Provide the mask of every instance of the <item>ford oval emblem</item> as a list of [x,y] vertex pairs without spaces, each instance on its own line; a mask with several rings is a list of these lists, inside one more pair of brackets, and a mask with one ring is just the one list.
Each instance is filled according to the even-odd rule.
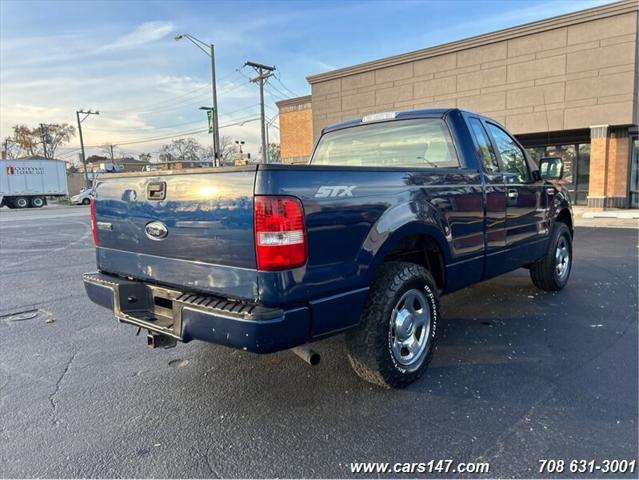
[[155,240],[162,240],[168,236],[168,230],[167,226],[163,223],[159,221],[154,221],[149,223],[145,227],[145,232],[148,238]]

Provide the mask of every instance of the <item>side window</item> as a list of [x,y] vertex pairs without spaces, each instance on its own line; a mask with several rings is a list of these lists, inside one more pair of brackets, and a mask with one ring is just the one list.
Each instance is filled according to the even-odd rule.
[[530,174],[524,153],[512,137],[501,128],[488,122],[487,124],[488,128],[494,140],[501,159],[501,170],[505,173],[514,174],[508,182],[517,183],[527,183],[530,179]]
[[478,118],[470,118],[469,121],[471,129],[477,143],[478,153],[483,165],[485,171],[489,173],[497,172],[499,171],[499,167],[496,156],[486,132]]

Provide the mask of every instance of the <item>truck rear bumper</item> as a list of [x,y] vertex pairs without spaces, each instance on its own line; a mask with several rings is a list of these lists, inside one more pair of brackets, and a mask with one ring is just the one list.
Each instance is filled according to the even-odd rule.
[[191,294],[142,282],[128,280],[100,273],[86,273],[83,277],[86,293],[94,303],[110,309],[120,321],[185,342],[195,339],[225,345],[258,353],[269,353],[294,347],[308,342],[311,330],[311,315],[308,307],[303,307],[287,310],[229,301],[216,297]]

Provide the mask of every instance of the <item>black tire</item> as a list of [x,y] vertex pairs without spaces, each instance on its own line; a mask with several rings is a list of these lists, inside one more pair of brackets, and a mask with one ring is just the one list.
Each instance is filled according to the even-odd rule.
[[45,205],[45,201],[43,197],[36,196],[31,198],[30,203],[31,207],[36,208],[41,208]]
[[14,198],[12,203],[13,203],[14,208],[21,209],[30,207],[29,206],[29,199],[26,197],[18,197]]
[[[421,377],[430,362],[435,343],[437,326],[439,315],[439,296],[435,281],[427,269],[419,265],[406,262],[390,262],[383,264],[374,281],[359,325],[345,334],[349,361],[354,371],[364,380],[386,388],[403,388]],[[423,327],[415,326],[417,322],[410,316],[410,324],[403,328],[415,332],[415,336],[410,338],[418,338],[417,332],[421,332],[422,338],[425,343],[416,354],[412,364],[402,364],[393,351],[401,338],[396,321],[407,305],[401,303],[407,295],[413,295],[416,291],[419,296],[414,299],[417,305],[423,307],[418,310],[420,319],[424,313],[429,315]],[[415,312],[413,304],[410,308]]]
[[84,198],[82,201],[82,205],[89,205],[90,203],[90,199],[88,198]]
[[[530,265],[530,275],[533,283],[537,288],[547,291],[558,291],[564,288],[568,281],[572,268],[572,237],[569,229],[564,223],[556,222],[545,254],[541,259]],[[562,244],[568,253],[568,258],[562,258],[564,254],[559,254],[558,249],[563,251]]]

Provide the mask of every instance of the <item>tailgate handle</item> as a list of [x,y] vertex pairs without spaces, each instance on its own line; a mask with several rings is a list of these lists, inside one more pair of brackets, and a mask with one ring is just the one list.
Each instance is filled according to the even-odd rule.
[[164,200],[166,196],[166,182],[152,182],[147,185],[147,200]]

